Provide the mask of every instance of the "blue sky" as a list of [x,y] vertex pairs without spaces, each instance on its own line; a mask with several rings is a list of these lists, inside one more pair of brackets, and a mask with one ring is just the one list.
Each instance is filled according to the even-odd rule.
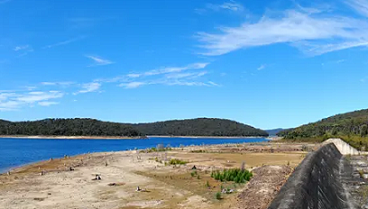
[[265,129],[281,127],[288,128],[315,121],[327,116],[368,107],[368,50],[368,0],[336,0],[330,1],[304,0],[190,1],[184,0],[168,1],[158,0],[94,1],[0,0],[0,118],[14,121],[53,118],[87,117],[110,121],[127,122],[148,122],[164,120],[203,117],[227,118]]

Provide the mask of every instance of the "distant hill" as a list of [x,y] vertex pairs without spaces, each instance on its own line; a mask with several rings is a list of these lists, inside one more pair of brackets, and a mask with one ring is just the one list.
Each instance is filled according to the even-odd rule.
[[265,130],[269,135],[270,136],[277,136],[278,133],[284,130],[285,129],[279,128],[277,129]]
[[292,129],[282,131],[277,134],[289,140],[324,140],[328,138],[334,137],[338,137],[342,138],[347,141],[354,146],[358,148],[364,147],[368,148],[368,127],[368,109],[361,110],[337,115],[323,119],[317,122],[308,124]]
[[204,118],[185,120],[178,120],[150,123],[134,124],[105,122],[93,119],[86,119],[76,118],[74,119],[48,119],[36,121],[12,122],[0,120],[0,135],[21,135],[32,136],[36,135],[51,136],[124,136],[133,137],[149,135],[187,136],[269,136],[266,132],[238,122],[221,119],[212,119]]
[[142,136],[144,135],[135,128],[128,124],[115,123],[109,122],[104,122],[92,119],[84,119],[76,118],[74,119],[48,119],[36,121],[12,122],[0,120],[0,135],[29,135],[58,136],[126,136],[131,137]]
[[177,120],[165,121],[161,122],[149,123],[145,123],[133,125],[135,127],[141,132],[147,135],[161,135],[184,136],[268,136],[267,132],[255,128],[251,126],[240,123],[234,121],[222,119],[206,118],[196,118],[198,119]]

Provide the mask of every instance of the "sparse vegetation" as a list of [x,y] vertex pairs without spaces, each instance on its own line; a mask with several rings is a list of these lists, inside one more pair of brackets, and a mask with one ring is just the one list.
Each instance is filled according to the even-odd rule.
[[197,171],[193,171],[192,173],[191,171],[191,176],[193,177],[197,175]]
[[214,171],[211,173],[211,177],[222,182],[225,181],[233,181],[236,183],[244,183],[250,180],[252,176],[252,173],[247,170],[235,169],[226,169],[221,172],[222,171]]
[[189,162],[178,159],[171,159],[169,162],[170,165],[184,165],[188,163]]

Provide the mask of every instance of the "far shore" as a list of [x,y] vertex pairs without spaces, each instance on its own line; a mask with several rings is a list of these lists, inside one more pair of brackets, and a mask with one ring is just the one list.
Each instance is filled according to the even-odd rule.
[[277,140],[273,137],[249,136],[178,136],[158,135],[142,136],[136,137],[114,136],[44,136],[38,135],[40,136],[16,135],[0,135],[0,138],[4,138],[25,139],[80,139],[93,140],[104,139],[108,140],[110,139],[114,140],[119,139],[123,140],[126,139],[147,139],[151,137],[154,138],[159,138],[157,137],[166,138],[208,138],[229,139],[234,139],[261,138],[265,138],[269,140]]
[[80,139],[93,140],[104,139],[109,140],[109,139],[113,140],[120,139],[122,140],[127,139],[147,139],[147,137],[143,136],[135,137],[117,136],[37,136],[19,135],[0,135],[0,138],[5,138],[24,139]]
[[211,138],[228,139],[236,139],[253,138],[267,138],[269,137],[253,136],[182,136],[160,135],[150,135],[146,137],[159,138],[159,137],[162,138]]

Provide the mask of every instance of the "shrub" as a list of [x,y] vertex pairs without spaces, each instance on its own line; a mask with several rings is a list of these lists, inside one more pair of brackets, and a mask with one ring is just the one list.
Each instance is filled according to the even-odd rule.
[[252,173],[247,170],[235,169],[226,169],[221,172],[219,171],[214,171],[211,173],[211,177],[222,182],[225,181],[233,181],[236,183],[244,183],[250,180],[252,176]]
[[171,159],[169,162],[170,165],[184,165],[188,162],[186,161],[185,161],[178,159]]
[[197,171],[193,171],[192,173],[191,171],[191,176],[193,177],[197,175]]
[[209,180],[208,182],[207,180],[205,186],[208,188],[210,188]]
[[222,199],[221,194],[222,193],[218,192],[215,194],[215,198],[218,200],[221,200]]

